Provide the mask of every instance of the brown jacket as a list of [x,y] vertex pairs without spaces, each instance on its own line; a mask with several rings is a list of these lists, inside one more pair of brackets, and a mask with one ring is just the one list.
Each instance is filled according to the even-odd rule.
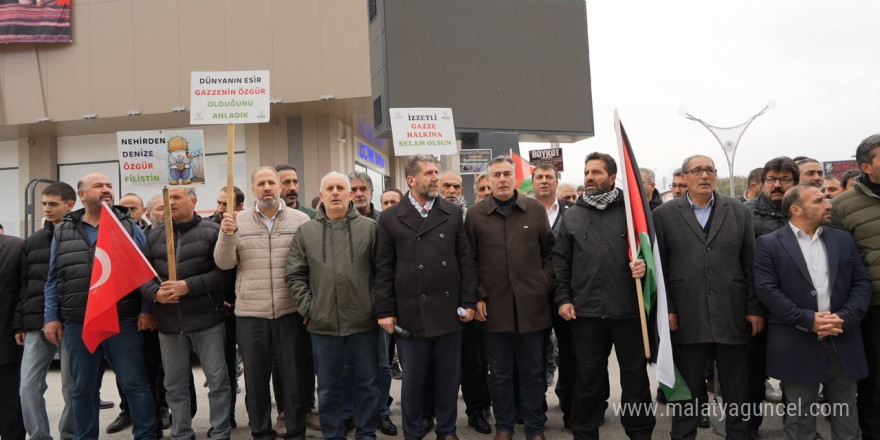
[[547,329],[551,324],[550,298],[553,292],[552,252],[555,242],[544,206],[536,200],[517,194],[517,199],[510,208],[506,217],[499,209],[493,196],[489,197],[469,208],[466,224],[466,228],[477,272],[477,293],[480,300],[486,301],[487,319],[482,330],[497,333],[525,333]]

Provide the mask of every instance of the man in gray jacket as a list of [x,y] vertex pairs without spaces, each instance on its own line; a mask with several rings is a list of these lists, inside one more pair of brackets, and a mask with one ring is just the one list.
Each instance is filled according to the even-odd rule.
[[319,415],[324,438],[330,439],[345,438],[346,430],[343,422],[341,378],[346,359],[351,363],[356,391],[355,421],[358,439],[374,438],[378,422],[378,325],[372,306],[372,286],[373,260],[376,242],[376,221],[360,215],[352,203],[349,180],[341,173],[331,172],[322,178],[320,195],[322,202],[314,219],[300,227],[290,248],[285,276],[285,280],[292,296],[297,300],[299,313],[307,320],[313,346],[318,383]]
[[747,357],[748,338],[761,331],[764,325],[764,311],[755,294],[752,269],[755,241],[751,215],[740,201],[714,192],[717,171],[711,158],[698,155],[685,159],[682,168],[689,189],[684,196],[662,205],[652,212],[661,259],[666,272],[665,279],[673,353],[677,367],[695,398],[677,405],[673,418],[671,439],[696,439],[698,416],[696,397],[704,395],[705,389],[704,371],[708,349],[713,349],[719,370],[722,396],[728,412],[725,417],[727,439],[748,439],[748,429],[745,412],[755,408],[748,408]]

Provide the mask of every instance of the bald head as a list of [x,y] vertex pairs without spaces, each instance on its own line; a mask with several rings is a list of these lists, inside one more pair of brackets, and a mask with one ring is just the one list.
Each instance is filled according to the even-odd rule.
[[78,195],[87,211],[94,213],[99,212],[101,203],[106,202],[112,205],[114,202],[114,195],[112,183],[107,176],[101,173],[92,173],[84,176],[80,179],[77,185]]
[[146,211],[145,215],[152,225],[155,227],[164,222],[164,202],[162,193],[150,198],[146,206]]

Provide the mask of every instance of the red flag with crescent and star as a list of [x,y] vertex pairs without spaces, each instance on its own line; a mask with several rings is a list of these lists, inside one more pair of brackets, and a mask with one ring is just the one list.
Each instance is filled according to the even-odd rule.
[[106,202],[102,204],[102,209],[97,237],[88,299],[82,333],[82,339],[87,349],[93,354],[102,341],[119,333],[119,322],[117,312],[117,302],[152,278],[157,277],[157,274]]

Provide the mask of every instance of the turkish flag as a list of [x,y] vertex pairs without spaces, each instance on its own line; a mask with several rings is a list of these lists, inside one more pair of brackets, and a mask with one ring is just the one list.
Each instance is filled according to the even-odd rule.
[[102,341],[119,333],[119,324],[116,305],[119,300],[151,279],[158,276],[131,237],[108,205],[103,203],[96,244],[88,299],[82,333],[82,339],[88,350],[93,353]]

